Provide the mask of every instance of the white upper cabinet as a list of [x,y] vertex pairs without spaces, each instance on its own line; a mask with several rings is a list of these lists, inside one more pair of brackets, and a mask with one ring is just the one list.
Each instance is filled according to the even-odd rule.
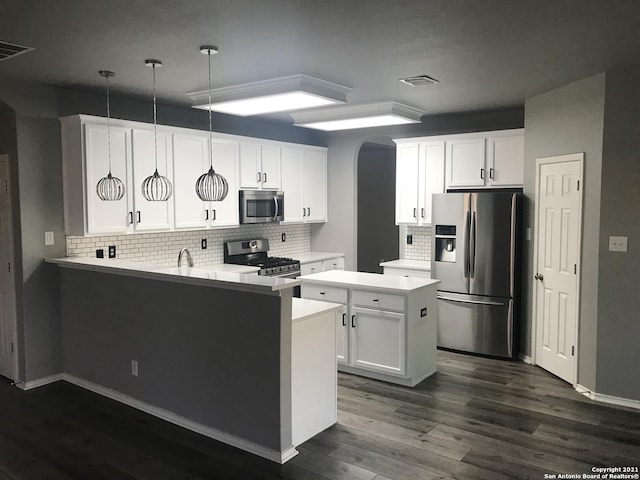
[[[108,174],[109,156],[108,134],[106,125],[88,123],[84,125],[84,148],[87,186],[85,199],[76,205],[86,204],[86,230],[88,234],[103,233],[124,233],[133,229],[133,184],[131,174],[131,133],[129,129],[114,127],[110,128],[111,170],[113,176],[118,178],[123,182],[125,189],[125,195],[119,201],[104,201],[99,198],[96,192],[96,186],[99,181]],[[65,215],[66,221],[71,220],[70,216]],[[67,146],[75,149],[75,145]],[[66,175],[65,182],[70,178]],[[81,223],[78,228],[83,228]]]
[[[224,200],[215,202],[207,202],[209,213],[205,215],[209,222],[208,226],[212,228],[234,227],[239,226],[239,207],[238,184],[239,169],[238,164],[239,146],[239,142],[219,141],[214,141],[212,145],[213,147],[213,166],[215,171],[223,176],[227,180],[228,186],[228,195]],[[210,166],[207,160],[207,171]]]
[[240,188],[247,189],[254,189],[277,190],[281,190],[281,170],[280,147],[274,145],[244,142],[240,143]]
[[175,188],[173,188],[173,166],[171,142],[171,135],[165,132],[157,132],[157,142],[154,142],[154,132],[151,130],[133,129],[132,135],[134,194],[134,227],[136,231],[149,231],[170,230],[173,225],[173,203],[171,198],[167,201],[147,201],[142,194],[142,184],[147,177],[153,175],[156,169],[155,154],[157,148],[157,169],[159,174],[168,178],[172,185],[175,195]]
[[445,141],[421,141],[419,142],[399,143],[397,147],[396,164],[396,224],[403,224],[427,225],[431,224],[431,195],[435,193],[442,193],[444,189],[444,169]]
[[196,135],[174,134],[173,139],[174,173],[174,185],[175,189],[173,198],[175,215],[174,221],[176,229],[197,228],[206,228],[208,223],[205,203],[197,195],[195,189],[196,180],[209,168],[208,153],[208,137],[203,135]]
[[445,141],[447,146],[446,161],[446,188],[519,187],[523,185],[524,150],[524,129],[490,132],[483,132],[467,135],[458,135]]
[[299,223],[326,222],[327,216],[327,173],[326,150],[322,149],[288,148],[282,148],[282,187],[285,197],[285,219],[283,223]]

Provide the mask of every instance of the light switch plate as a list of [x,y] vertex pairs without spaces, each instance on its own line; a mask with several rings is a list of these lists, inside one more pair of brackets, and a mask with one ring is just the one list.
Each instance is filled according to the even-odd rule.
[[628,252],[627,246],[628,238],[627,236],[609,236],[609,251],[614,252]]
[[52,231],[45,231],[45,245],[49,246],[50,245],[54,245],[54,232]]

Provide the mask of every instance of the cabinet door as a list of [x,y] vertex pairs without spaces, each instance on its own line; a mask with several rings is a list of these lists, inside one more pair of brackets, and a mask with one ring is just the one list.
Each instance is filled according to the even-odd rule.
[[328,259],[323,261],[323,271],[334,270],[344,270],[344,257],[336,257],[338,258]]
[[133,209],[131,199],[133,195],[130,169],[131,159],[130,130],[116,127],[110,128],[111,169],[112,175],[119,178],[125,184],[125,194],[121,200],[115,201],[101,201],[96,194],[96,186],[100,179],[108,175],[109,165],[109,153],[108,134],[106,125],[86,124],[84,128],[86,179],[86,229],[88,234],[107,233],[124,233],[132,229],[129,212]]
[[349,331],[348,312],[348,307],[345,305],[342,310],[337,314],[336,333],[336,354],[338,363],[346,364],[349,362],[348,335]]
[[405,371],[405,315],[401,313],[396,313],[379,310],[353,307],[351,311],[350,347],[351,362],[354,366],[396,375],[404,375]]
[[485,185],[485,179],[487,176],[485,170],[485,138],[468,139],[454,140],[446,142],[446,187],[476,187]]
[[207,224],[205,209],[205,202],[201,201],[195,191],[195,184],[197,179],[208,170],[209,165],[208,156],[208,137],[204,136],[173,134],[174,180],[174,192],[173,196],[174,208],[174,222],[175,228],[205,228]]
[[523,185],[524,151],[524,135],[519,135],[488,137],[488,153],[489,181],[492,186],[504,186]]
[[208,202],[209,213],[207,216],[210,222],[210,226],[215,228],[222,227],[239,226],[239,215],[238,176],[238,160],[239,144],[234,142],[213,141],[213,166],[215,171],[226,178],[228,185],[228,194],[226,198],[219,202]]
[[[173,223],[173,203],[171,198],[167,201],[147,201],[142,194],[142,183],[148,176],[153,175],[156,168],[155,161],[154,131],[134,129],[132,133],[133,155],[134,203],[134,227],[136,231],[159,230],[167,230],[171,228]],[[173,171],[171,155],[171,135],[160,131],[157,135],[157,167],[159,174],[167,177],[173,185],[172,171]]]
[[420,223],[424,225],[431,225],[432,194],[444,193],[445,157],[445,141],[440,142],[432,142],[421,144],[422,156],[424,159],[424,192],[421,196],[420,219]]
[[327,178],[326,153],[321,151],[314,151],[310,150],[305,152],[303,174],[303,194],[304,208],[306,208],[306,214],[305,221],[310,222],[324,222],[328,219],[326,213],[327,209],[326,204]]
[[419,143],[398,145],[396,152],[396,224],[418,224],[418,214],[419,168]]
[[285,202],[284,211],[284,222],[289,223],[303,223],[306,212],[303,202],[303,179],[304,157],[304,151],[300,149],[282,148],[282,190],[284,193]]
[[317,261],[319,262],[313,262],[309,263],[301,264],[301,275],[305,275],[322,272],[323,270],[323,265],[322,261]]
[[240,143],[240,188],[245,189],[257,189],[261,187],[262,183],[262,178],[260,152],[260,144],[246,143]]
[[269,190],[281,190],[281,165],[280,148],[272,145],[261,145],[261,162],[262,188]]

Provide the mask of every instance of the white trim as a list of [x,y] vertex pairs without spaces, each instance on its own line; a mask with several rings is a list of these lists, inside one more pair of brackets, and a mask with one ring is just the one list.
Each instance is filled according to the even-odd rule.
[[48,376],[44,377],[34,380],[26,382],[16,382],[16,386],[22,390],[26,391],[59,381],[63,379],[63,374],[55,374]]
[[532,357],[521,353],[518,354],[518,359],[527,364],[531,365],[535,365],[535,364]]
[[575,388],[577,392],[595,401],[602,403],[623,407],[631,408],[640,410],[640,400],[629,399],[622,397],[620,397],[594,392],[579,384],[576,384]]
[[[576,266],[577,266],[576,283],[576,316],[574,334],[575,355],[573,358],[573,375],[572,386],[576,387],[578,379],[578,363],[579,347],[578,342],[579,336],[580,316],[581,270],[583,224],[582,219],[584,196],[584,152],[569,154],[539,158],[536,159],[535,184],[534,231],[534,244],[533,269],[537,269],[539,252],[538,237],[539,227],[538,223],[539,215],[539,196],[540,166],[546,164],[569,162],[577,161],[580,162],[580,171],[579,175],[581,184],[579,192],[580,197],[578,214],[579,226]],[[536,364],[537,342],[537,303],[538,291],[537,293],[538,282],[534,281],[532,286],[532,290],[531,355],[532,364]]]
[[179,426],[240,449],[278,463],[283,464],[298,454],[297,450],[292,446],[280,452],[260,445],[237,436],[198,423],[169,411],[139,400],[120,392],[66,373],[61,375],[61,379],[77,386],[124,404]]

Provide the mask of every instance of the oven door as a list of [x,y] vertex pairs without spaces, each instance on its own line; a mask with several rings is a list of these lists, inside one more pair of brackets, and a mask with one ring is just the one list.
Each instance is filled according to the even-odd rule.
[[283,192],[277,191],[260,191],[240,190],[240,219],[242,224],[249,224],[273,222],[278,222],[284,220],[284,196]]

